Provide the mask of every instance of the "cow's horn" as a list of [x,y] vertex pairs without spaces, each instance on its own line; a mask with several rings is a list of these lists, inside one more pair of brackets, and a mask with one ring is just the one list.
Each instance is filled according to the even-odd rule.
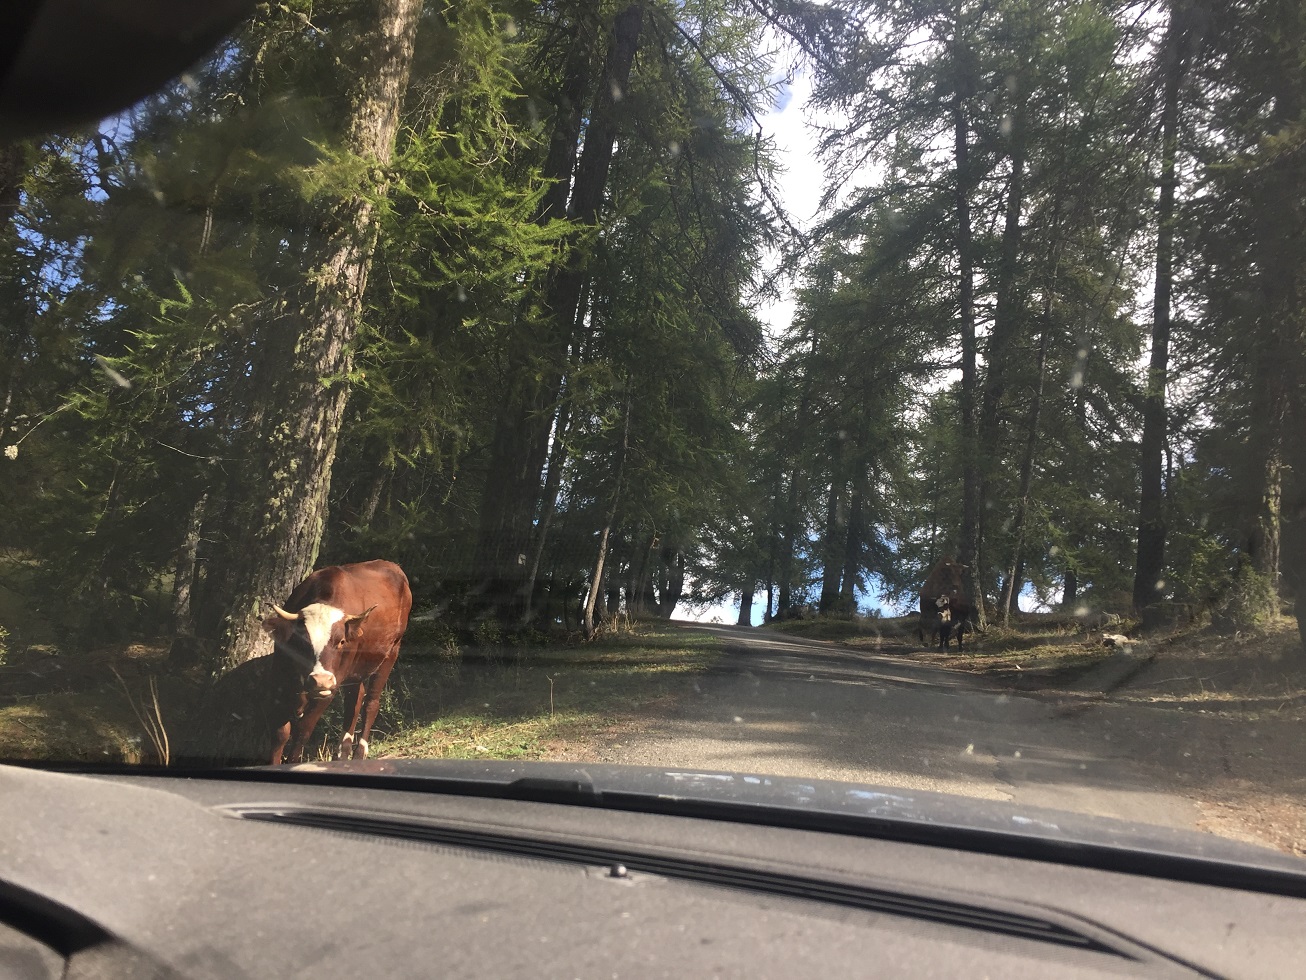
[[273,610],[282,618],[286,620],[294,621],[299,619],[300,615],[296,613],[292,613],[288,612],[273,602],[272,606]]
[[357,622],[361,622],[367,618],[378,606],[374,604],[362,613],[349,617],[350,621]]

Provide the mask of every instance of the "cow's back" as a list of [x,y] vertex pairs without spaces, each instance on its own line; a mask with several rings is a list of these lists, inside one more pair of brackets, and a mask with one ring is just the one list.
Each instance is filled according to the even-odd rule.
[[406,629],[412,605],[412,594],[406,575],[398,565],[392,562],[378,559],[359,563],[323,567],[310,574],[292,593],[285,607],[290,612],[298,612],[311,603],[324,603],[340,609],[348,616],[358,615],[375,606],[374,612],[369,616],[367,634],[372,642],[388,644],[400,638]]
[[947,596],[954,603],[970,604],[966,594],[963,567],[950,558],[946,557],[936,563],[920,590],[921,610],[926,611],[927,605],[932,606],[936,600]]

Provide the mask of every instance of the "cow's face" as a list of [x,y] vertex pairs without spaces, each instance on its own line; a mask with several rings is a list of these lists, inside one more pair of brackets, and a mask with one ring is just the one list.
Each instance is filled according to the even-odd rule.
[[306,693],[311,697],[328,698],[333,695],[338,683],[337,677],[346,648],[360,637],[364,624],[372,609],[358,615],[348,616],[341,609],[322,603],[312,603],[296,613],[290,613],[274,605],[272,614],[263,621],[263,628],[274,639],[274,655],[290,657],[300,669]]

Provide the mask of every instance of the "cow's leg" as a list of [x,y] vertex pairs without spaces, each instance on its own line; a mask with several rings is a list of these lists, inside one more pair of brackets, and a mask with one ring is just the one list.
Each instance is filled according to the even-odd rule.
[[302,762],[304,748],[307,741],[312,735],[315,728],[322,715],[335,698],[332,697],[313,699],[308,705],[301,716],[292,724],[292,732],[289,750],[289,762],[294,763]]
[[270,764],[275,766],[281,764],[287,743],[291,735],[292,723],[288,722],[273,730],[271,742]]
[[341,686],[338,695],[342,700],[345,713],[342,739],[333,758],[338,759],[348,759],[352,757],[354,749],[354,733],[357,722],[364,685],[359,681],[352,681]]
[[380,696],[397,659],[398,643],[396,643],[378,669],[365,681],[366,697],[364,702],[362,727],[353,751],[353,757],[357,759],[366,759],[368,754],[368,744],[372,728],[379,709]]

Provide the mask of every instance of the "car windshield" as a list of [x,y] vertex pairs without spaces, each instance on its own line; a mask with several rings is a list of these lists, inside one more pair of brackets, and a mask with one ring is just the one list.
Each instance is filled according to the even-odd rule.
[[819,777],[1042,806],[1224,835],[1303,854],[1306,657],[1293,603],[1306,587],[1306,68],[1306,19],[1295,4],[989,0],[466,2],[290,0],[263,5],[210,55],[156,93],[100,123],[6,142],[0,162],[0,759],[70,763],[257,765],[338,759],[543,759]]

